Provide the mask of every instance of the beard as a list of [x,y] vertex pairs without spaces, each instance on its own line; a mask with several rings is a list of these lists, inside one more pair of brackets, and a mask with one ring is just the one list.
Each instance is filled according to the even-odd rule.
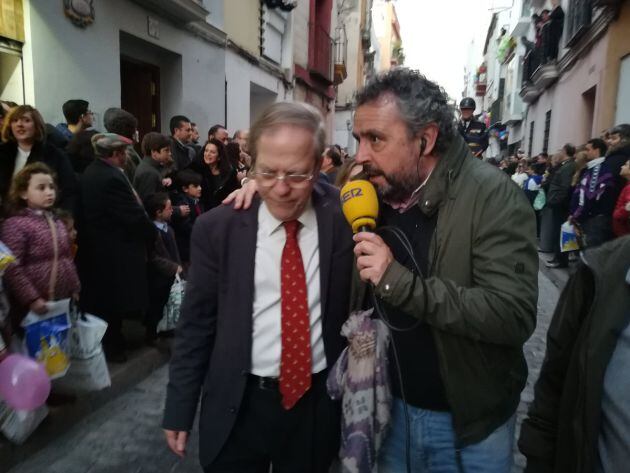
[[395,174],[386,174],[381,170],[367,163],[363,165],[363,175],[368,179],[374,177],[380,176],[384,178],[387,184],[375,185],[378,195],[385,201],[389,203],[402,203],[406,201],[420,185],[418,173],[415,169],[410,172],[400,171]]

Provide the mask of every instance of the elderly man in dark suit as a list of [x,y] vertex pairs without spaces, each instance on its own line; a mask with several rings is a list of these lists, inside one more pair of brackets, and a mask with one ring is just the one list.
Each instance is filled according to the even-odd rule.
[[198,218],[192,236],[190,273],[181,319],[176,335],[163,425],[169,446],[176,453],[183,456],[201,393],[200,443],[201,463],[206,472],[327,472],[339,444],[339,406],[327,397],[325,376],[345,345],[339,331],[346,317],[353,258],[351,230],[341,215],[338,192],[329,185],[317,182],[325,134],[320,113],[305,104],[276,103],[267,109],[251,129],[250,141],[256,179],[261,197],[249,210],[239,211],[223,205]]
[[156,229],[146,213],[138,196],[123,171],[126,159],[126,148],[132,141],[117,134],[103,133],[94,135],[92,141],[97,159],[86,168],[81,180],[81,203],[78,222],[79,232],[78,268],[82,284],[80,300],[82,309],[105,319],[109,325],[103,341],[107,359],[116,362],[126,361],[122,331],[122,317],[126,314],[144,311],[148,305],[147,266],[147,248],[155,239]]

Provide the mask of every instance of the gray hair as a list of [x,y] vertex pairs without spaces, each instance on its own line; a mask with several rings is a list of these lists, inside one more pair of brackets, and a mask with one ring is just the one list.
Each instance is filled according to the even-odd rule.
[[389,94],[395,97],[401,118],[406,124],[410,137],[415,137],[426,126],[431,123],[435,123],[439,129],[438,137],[435,146],[436,152],[441,153],[447,149],[455,134],[455,112],[453,107],[449,102],[447,93],[437,84],[429,80],[418,71],[405,68],[395,68],[377,75],[358,93],[356,99],[356,107],[376,101],[382,97]]
[[314,144],[313,157],[318,164],[321,160],[321,156],[325,147],[326,132],[322,115],[316,108],[311,105],[305,103],[289,102],[277,102],[266,108],[251,127],[248,142],[250,152],[252,160],[252,167],[254,167],[258,153],[257,146],[259,139],[265,132],[282,125],[290,125],[306,129],[313,134],[313,140]]

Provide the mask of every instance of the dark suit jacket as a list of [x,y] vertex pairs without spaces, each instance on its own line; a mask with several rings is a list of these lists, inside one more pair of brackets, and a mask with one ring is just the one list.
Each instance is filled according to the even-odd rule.
[[69,158],[74,171],[78,174],[82,174],[85,170],[95,159],[94,150],[91,141],[92,137],[100,132],[92,128],[78,131],[69,142],[66,148],[66,152]]
[[[42,162],[50,167],[52,171],[56,174],[56,181],[58,188],[57,205],[71,213],[75,212],[77,193],[77,182],[68,158],[63,151],[55,147],[48,141],[34,143],[26,164],[31,164],[35,162]],[[13,142],[0,143],[0,199],[5,203],[12,180],[15,166],[15,161],[17,154],[17,143]]]
[[[175,339],[163,426],[168,430],[189,431],[192,427],[201,390],[200,449],[201,464],[206,466],[212,463],[230,434],[244,393],[251,366],[252,332],[252,311],[254,288],[254,271],[258,224],[258,209],[261,202],[257,201],[248,211],[236,211],[226,206],[220,206],[199,217],[193,231],[191,248],[192,260],[181,316]],[[341,212],[338,191],[330,186],[318,183],[313,192],[313,202],[317,217],[319,242],[323,335],[328,368],[332,367],[346,343],[340,333],[340,329],[348,314],[348,300],[353,261],[351,230]]]
[[148,249],[154,243],[157,230],[134,194],[131,186],[122,171],[97,158],[94,162],[87,167],[81,179],[81,202],[78,222],[78,268],[82,284],[80,301],[83,309],[97,315],[119,315],[145,309],[148,304],[147,271]]
[[[195,222],[198,217],[194,201],[182,193],[172,194],[172,204],[175,209],[182,205],[189,205],[191,212],[185,217],[174,211],[171,223],[175,232],[175,236],[180,257],[183,263],[190,263],[190,243],[193,227]],[[203,204],[200,201],[198,202],[200,214],[204,212]]]

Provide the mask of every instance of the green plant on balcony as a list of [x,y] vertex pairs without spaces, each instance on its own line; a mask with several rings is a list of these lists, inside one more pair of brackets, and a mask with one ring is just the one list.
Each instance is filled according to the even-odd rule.
[[392,63],[395,62],[397,66],[398,65],[403,65],[405,60],[404,48],[402,46],[402,41],[400,40],[396,40],[393,45],[392,52]]

